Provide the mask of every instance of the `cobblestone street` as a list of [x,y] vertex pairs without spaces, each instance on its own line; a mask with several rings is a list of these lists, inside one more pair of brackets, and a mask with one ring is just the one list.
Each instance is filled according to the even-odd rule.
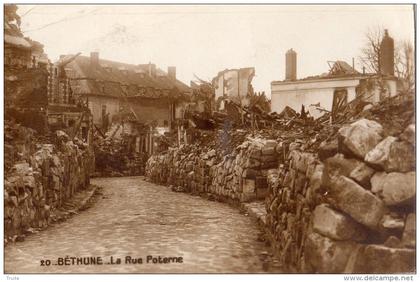
[[[225,204],[182,193],[171,192],[169,188],[148,183],[141,177],[126,177],[122,178],[94,178],[91,183],[103,187],[102,195],[94,206],[64,222],[53,226],[44,231],[28,236],[25,241],[7,245],[5,249],[5,273],[11,273],[216,273],[281,272],[281,265],[271,257],[269,249],[259,238],[260,232],[254,219],[242,214],[237,210]],[[54,265],[58,258],[73,257],[103,257],[104,265]],[[183,257],[183,263],[153,264],[146,261],[147,255],[171,257]],[[142,264],[125,264],[125,256],[144,259]],[[106,264],[111,256],[122,260],[121,264],[112,265]],[[40,260],[51,260],[51,266],[41,266]]]

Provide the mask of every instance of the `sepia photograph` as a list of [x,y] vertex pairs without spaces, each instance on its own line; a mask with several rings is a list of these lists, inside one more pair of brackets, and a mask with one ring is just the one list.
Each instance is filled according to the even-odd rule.
[[171,4],[65,3],[9,3],[3,4],[4,29],[3,75],[3,213],[4,217],[3,278],[10,281],[28,278],[27,274],[79,274],[292,274],[313,274],[340,274],[343,280],[413,281],[416,273],[416,4]]

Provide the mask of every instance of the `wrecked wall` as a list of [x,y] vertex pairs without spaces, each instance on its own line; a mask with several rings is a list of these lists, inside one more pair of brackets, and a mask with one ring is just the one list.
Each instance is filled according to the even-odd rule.
[[241,202],[245,202],[257,199],[264,199],[268,192],[268,188],[266,178],[271,168],[276,168],[278,156],[276,149],[277,143],[273,140],[266,140],[259,138],[250,138],[236,148],[230,153],[222,157],[217,155],[214,149],[203,152],[193,145],[183,145],[178,148],[170,148],[166,154],[162,155],[155,155],[150,157],[146,165],[146,174],[152,181],[163,184],[169,184],[173,186],[178,190],[183,190],[196,193],[208,193],[219,198],[224,199]]
[[77,140],[70,141],[65,133],[58,131],[54,144],[40,144],[34,139],[32,130],[16,125],[11,130],[6,130],[6,134],[12,135],[15,130],[25,134],[14,134],[11,139],[5,140],[6,151],[14,156],[5,156],[5,159],[13,157],[15,158],[7,162],[9,167],[5,169],[4,196],[4,218],[5,240],[24,233],[31,228],[41,228],[47,226],[50,221],[50,214],[54,209],[58,209],[76,192],[89,186],[90,173],[93,168],[94,155],[86,144]]
[[121,104],[119,97],[114,97],[94,95],[90,95],[88,98],[88,106],[90,110],[93,117],[93,123],[98,125],[102,125],[102,118],[103,108],[105,111],[105,113],[109,113],[109,124],[112,120],[112,117],[116,115],[120,112]]
[[308,150],[308,143],[302,140],[289,143],[280,140],[248,139],[230,153],[222,157],[214,150],[200,148],[193,145],[170,149],[166,154],[152,156],[147,163],[146,174],[152,181],[173,186],[174,190],[203,193],[217,198],[242,202],[264,199],[267,213],[265,227],[274,248],[284,264],[292,271],[311,273],[398,273],[415,271],[415,127],[413,123],[403,131],[389,136],[379,123],[365,118],[339,128],[334,138],[326,138],[318,150]]
[[137,98],[129,101],[129,105],[119,97],[99,96],[89,95],[89,108],[93,116],[93,122],[98,125],[102,125],[102,113],[104,108],[105,113],[109,113],[109,123],[116,121],[116,117],[121,111],[122,106],[135,111],[140,122],[147,123],[157,122],[157,126],[169,126],[171,119],[170,103],[166,100],[160,99]]

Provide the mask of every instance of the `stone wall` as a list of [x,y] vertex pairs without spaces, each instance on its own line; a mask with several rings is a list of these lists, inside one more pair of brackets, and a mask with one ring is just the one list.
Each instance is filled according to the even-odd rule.
[[171,185],[178,191],[205,193],[220,198],[243,202],[264,199],[266,206],[266,230],[278,255],[291,271],[315,273],[394,273],[415,271],[415,128],[414,124],[388,137],[381,125],[375,121],[361,119],[334,131],[318,148],[307,149],[312,146],[309,141],[286,142],[280,138],[271,141],[260,138],[249,138],[227,155],[219,156],[215,150],[203,149],[193,145],[170,149],[166,154],[152,156],[147,162],[146,175],[154,182]]
[[291,143],[290,145],[286,145],[289,152],[286,156],[284,162],[280,164],[278,170],[271,175],[268,180],[269,186],[269,194],[265,201],[267,213],[266,220],[266,227],[272,243],[283,263],[289,267],[291,271],[303,271],[301,265],[304,265],[303,256],[307,231],[310,226],[311,215],[314,208],[317,204],[322,202],[321,196],[319,192],[320,184],[320,176],[323,168],[322,163],[318,161],[315,154],[311,153],[301,152],[299,143]]
[[[19,141],[19,137],[6,141],[7,148],[14,148],[17,158],[5,173],[4,192],[4,214],[5,240],[24,233],[31,228],[41,228],[48,225],[50,212],[61,207],[66,200],[72,197],[75,192],[85,188],[89,185],[90,174],[93,168],[94,159],[93,152],[86,144],[77,140],[70,141],[65,133],[58,131],[53,144],[38,144],[35,140],[28,129],[24,142]],[[24,131],[24,127],[19,127],[19,131]]]
[[412,124],[397,137],[383,136],[382,126],[376,122],[362,119],[340,129],[336,138],[322,144],[317,154],[303,152],[298,148],[291,150],[285,162],[280,165],[277,178],[273,177],[270,182],[270,195],[266,198],[267,218],[267,227],[279,254],[286,264],[298,272],[321,273],[394,273],[415,271],[415,154],[414,145],[415,128]]
[[217,156],[215,150],[202,150],[196,146],[192,145],[184,145],[178,148],[170,148],[166,154],[152,156],[148,161],[146,165],[146,175],[153,181],[162,184],[168,184],[173,186],[177,190],[183,190],[195,193],[207,193],[220,198],[241,202],[245,202],[257,199],[264,199],[268,192],[267,176],[270,170],[278,166],[279,155],[276,150],[277,142],[273,140],[267,140],[259,138],[250,138],[238,146],[230,153],[222,157]]

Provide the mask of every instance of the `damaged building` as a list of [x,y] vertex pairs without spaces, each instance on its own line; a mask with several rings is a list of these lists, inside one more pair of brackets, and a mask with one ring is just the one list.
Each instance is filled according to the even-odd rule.
[[255,75],[255,69],[252,67],[246,67],[248,68],[232,69],[227,69],[218,73],[216,77],[212,81],[215,91],[216,106],[217,110],[223,110],[225,106],[225,102],[227,99],[232,101],[242,106],[248,106],[250,101],[249,97],[254,93],[253,88],[251,83],[253,78]]
[[65,67],[77,57],[80,53],[73,56],[65,58],[61,58],[55,63],[49,65],[48,70],[49,75],[48,82],[48,102],[47,115],[49,128],[52,130],[62,129],[72,136],[77,136],[86,142],[90,143],[92,138],[91,131],[92,119],[92,115],[87,106],[87,104],[76,95],[75,95],[71,86],[71,78],[66,74]]
[[6,16],[4,23],[4,72],[5,94],[4,98],[6,115],[9,115],[15,119],[41,132],[46,131],[47,125],[43,114],[47,105],[46,91],[47,86],[48,74],[46,66],[49,60],[43,52],[43,46],[39,43],[28,38],[23,35],[18,25],[15,21],[8,21]]
[[320,75],[297,79],[297,53],[292,49],[288,50],[286,54],[286,76],[284,81],[273,81],[271,84],[271,111],[281,112],[284,108],[288,106],[297,111],[301,110],[302,105],[306,108],[313,117],[320,117],[326,111],[338,112],[340,108],[354,100],[361,100],[367,103],[375,104],[387,97],[394,97],[397,93],[397,79],[394,75],[394,47],[393,40],[385,30],[385,35],[382,41],[381,47],[380,72],[379,74],[366,73],[365,71],[359,72],[355,68],[344,61],[340,61],[329,62],[330,68],[328,72]]
[[113,122],[118,122],[118,118],[125,109],[129,109],[139,122],[161,128],[165,131],[169,131],[174,125],[174,121],[181,117],[180,108],[182,98],[191,92],[189,87],[176,79],[176,67],[168,67],[167,73],[156,67],[156,65],[151,63],[139,65],[128,64],[101,59],[98,52],[92,52],[89,56],[78,56],[65,67],[66,74],[71,78],[71,86],[75,94],[87,103],[92,114],[94,123],[103,133],[107,132]]
[[[124,158],[114,163],[111,170],[120,171],[124,174],[141,174],[141,165],[144,161],[144,157],[159,149],[159,138],[165,134],[176,131],[183,119],[185,107],[191,95],[191,89],[176,78],[176,67],[169,66],[167,72],[158,68],[152,63],[135,65],[101,59],[98,52],[91,52],[90,56],[72,55],[62,55],[59,61],[63,62],[62,69],[67,77],[72,96],[66,96],[79,101],[88,108],[92,116],[92,128],[98,141],[96,146],[98,155],[97,166],[108,163],[109,158],[115,158],[114,151],[118,151],[120,156],[126,156],[132,160],[127,162]],[[128,169],[132,164],[136,164],[134,169]],[[97,167],[101,171],[109,169]]]
[[[74,137],[79,137],[85,141],[89,140],[89,113],[74,97],[70,85],[69,80],[64,71],[65,61],[60,61],[55,64],[51,63],[44,51],[42,44],[24,36],[20,29],[17,16],[15,18],[5,17],[4,27],[5,75],[5,108],[6,116],[27,127],[34,129],[40,134],[61,130]],[[8,5],[6,9],[13,9],[14,5]],[[9,15],[17,15],[11,11]]]

